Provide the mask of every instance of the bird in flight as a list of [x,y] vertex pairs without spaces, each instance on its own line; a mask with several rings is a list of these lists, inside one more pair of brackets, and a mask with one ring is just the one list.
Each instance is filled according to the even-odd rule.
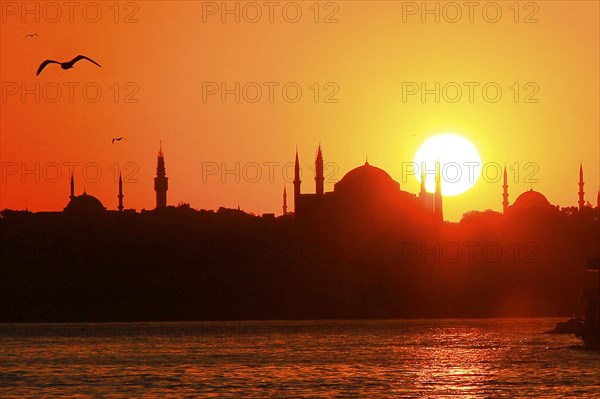
[[83,59],[87,60],[91,62],[100,67],[102,66],[100,65],[93,60],[87,57],[82,55],[78,55],[78,56],[67,62],[60,62],[52,60],[46,60],[42,62],[37,71],[36,76],[38,76],[47,65],[51,63],[59,64],[63,70],[65,70],[73,68],[75,63]]
[[114,138],[112,139],[112,143],[113,145],[115,141],[128,140],[124,137],[116,137],[118,138]]
[[24,37],[26,38],[31,37],[38,37],[38,34],[34,33],[32,34],[28,34]]

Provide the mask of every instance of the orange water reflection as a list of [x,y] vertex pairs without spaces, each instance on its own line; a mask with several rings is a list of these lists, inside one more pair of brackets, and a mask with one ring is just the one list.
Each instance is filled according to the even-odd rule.
[[344,397],[378,398],[435,397],[487,398],[492,397],[594,397],[600,388],[598,373],[600,354],[570,348],[578,341],[572,337],[541,334],[557,320],[537,319],[530,320],[349,321],[119,324],[0,326],[0,398],[30,397],[127,398],[235,397],[252,398],[276,397],[289,398]]

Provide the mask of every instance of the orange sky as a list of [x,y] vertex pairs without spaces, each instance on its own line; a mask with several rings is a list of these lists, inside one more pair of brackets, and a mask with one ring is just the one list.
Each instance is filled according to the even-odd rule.
[[[82,2],[71,11],[61,2],[2,2],[0,46],[2,93],[0,114],[2,177],[0,197],[1,209],[60,210],[68,203],[68,163],[75,162],[76,193],[85,189],[111,209],[116,209],[115,165],[126,167],[125,207],[138,209],[154,207],[153,179],[159,140],[163,143],[169,180],[168,203],[189,202],[193,208],[240,207],[249,212],[280,212],[284,173],[298,144],[304,174],[302,192],[314,192],[312,164],[317,144],[321,142],[330,175],[326,180],[326,191],[349,170],[363,163],[367,153],[371,164],[384,168],[407,191],[418,192],[418,182],[411,176],[403,177],[402,162],[410,162],[423,139],[440,132],[453,132],[469,139],[479,149],[483,163],[518,164],[520,176],[510,178],[510,202],[531,185],[524,181],[528,161],[538,166],[534,188],[544,193],[553,204],[576,206],[579,161],[585,167],[586,199],[595,204],[599,181],[599,7],[596,1],[520,2],[516,23],[514,2],[498,2],[503,15],[494,23],[496,9],[488,2],[477,3],[470,23],[468,7],[461,8],[462,16],[455,24],[456,8],[439,2],[440,23],[434,21],[435,15],[421,15],[421,2],[367,1],[320,2],[316,16],[314,2],[276,2],[271,21],[266,3],[239,3],[240,16],[222,14],[223,3],[194,1]],[[468,193],[444,200],[444,217],[457,221],[466,210],[501,209],[501,183],[480,180]],[[457,103],[416,95],[403,99],[403,82],[424,82],[430,88],[456,81],[465,90]],[[102,65],[102,69],[83,61],[67,72],[51,64],[36,78],[36,67],[46,58],[65,61],[83,53]],[[219,95],[203,96],[203,88],[214,83],[233,88],[236,82],[246,88],[237,104],[232,93],[222,101]],[[496,102],[486,101],[480,88],[490,82],[502,88],[502,97]],[[470,103],[466,81],[479,84]],[[533,104],[523,101],[533,87],[539,88]],[[262,88],[262,96],[254,104],[255,91],[252,81]],[[294,87],[301,87],[303,96],[293,103]],[[337,87],[336,104],[324,100]],[[237,162],[240,170],[221,176],[223,167],[233,171]],[[124,136],[128,139],[111,145],[111,137]],[[273,101],[269,101],[269,82],[274,82]],[[252,23],[258,4],[263,15]],[[292,23],[298,8],[303,12],[298,22]],[[517,103],[514,98],[515,81],[520,89]],[[290,83],[286,98],[281,87]],[[217,175],[206,175],[216,165]],[[102,93],[93,103],[98,87]],[[40,36],[25,39],[30,32]],[[262,176],[255,176],[259,164]]]

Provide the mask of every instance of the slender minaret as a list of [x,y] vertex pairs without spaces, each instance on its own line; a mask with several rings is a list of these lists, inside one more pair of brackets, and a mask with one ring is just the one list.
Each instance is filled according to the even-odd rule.
[[166,176],[164,156],[162,150],[162,144],[160,144],[157,163],[157,175],[154,179],[154,188],[156,192],[156,209],[167,207],[167,201],[168,179]]
[[507,175],[506,166],[504,166],[503,179],[503,196],[502,194],[503,200],[502,204],[503,208],[503,213],[506,214],[508,209],[509,203],[508,199],[509,197],[507,179]]
[[440,162],[436,160],[436,179],[434,199],[434,212],[438,220],[443,221],[442,193],[441,186],[441,181]]
[[294,211],[297,212],[298,210],[298,203],[300,196],[300,188],[301,184],[300,175],[300,168],[298,154],[298,149],[296,148],[295,162],[294,171],[294,179],[293,183],[294,187]]
[[286,187],[284,184],[283,197],[283,202],[282,211],[284,216],[287,215],[287,196]]
[[600,188],[598,189],[597,198],[597,205],[596,205],[599,209],[600,207]]
[[584,208],[585,204],[584,195],[584,183],[583,172],[582,163],[580,163],[579,180],[579,194],[578,192],[579,198],[578,202],[579,208],[580,210]]
[[74,178],[72,173],[71,172],[70,185],[70,198],[71,200],[75,198],[74,187]]
[[426,193],[426,180],[425,167],[425,163],[422,163],[421,166],[421,175],[420,192],[420,196],[422,196],[424,197]]
[[316,157],[315,164],[315,177],[316,187],[315,191],[317,195],[324,195],[324,165],[322,153],[321,149],[321,145],[319,144]]
[[118,205],[118,211],[121,212],[122,212],[124,208],[123,205],[123,192],[122,181],[121,172],[119,176],[118,188],[119,192],[118,197],[119,204]]
[[429,212],[433,212],[433,196],[428,194],[426,188],[426,182],[425,163],[421,163],[421,179],[419,197],[422,203],[424,208]]

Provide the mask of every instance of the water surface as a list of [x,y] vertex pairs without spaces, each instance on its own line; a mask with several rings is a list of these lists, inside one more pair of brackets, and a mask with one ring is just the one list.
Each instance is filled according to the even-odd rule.
[[317,321],[75,324],[0,324],[0,398],[42,398],[67,397],[90,398],[231,398],[372,398],[459,397],[463,398],[526,397],[596,397],[600,391],[600,353],[577,349],[581,342],[573,336],[542,334],[562,319],[484,319],[474,320]]

